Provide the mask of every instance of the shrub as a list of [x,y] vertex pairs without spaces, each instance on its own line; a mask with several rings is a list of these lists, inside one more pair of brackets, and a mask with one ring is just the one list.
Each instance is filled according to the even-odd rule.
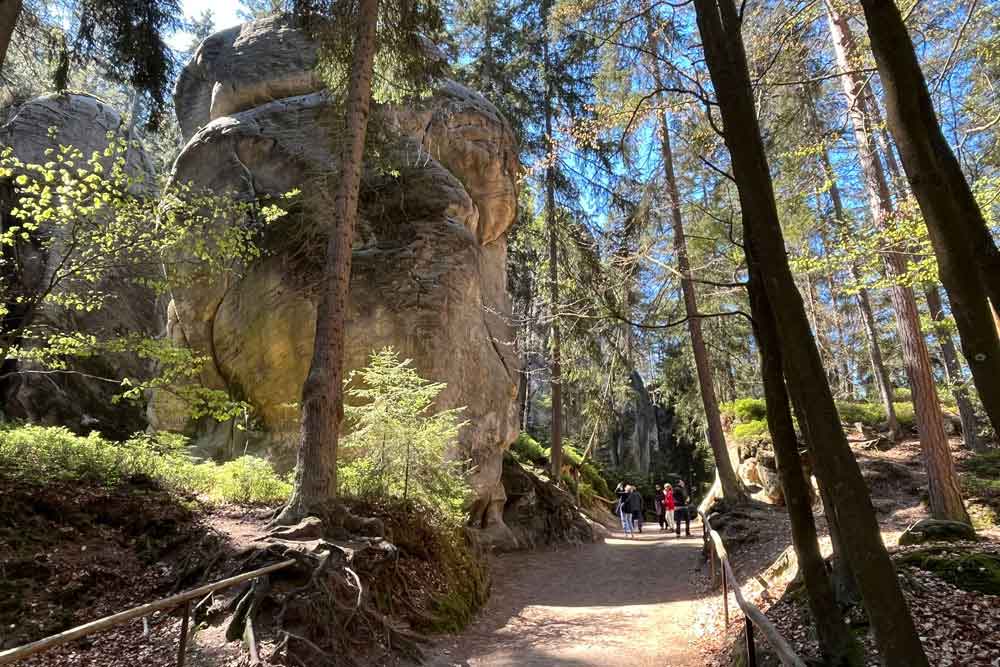
[[728,405],[731,412],[736,421],[742,424],[767,419],[767,406],[762,398],[739,398]]
[[277,503],[286,499],[291,494],[291,484],[277,476],[271,465],[263,459],[251,456],[243,456],[218,467],[215,476],[215,484],[211,494],[228,502],[249,504],[256,503]]
[[770,435],[766,419],[760,419],[737,424],[733,427],[732,434],[736,440],[745,442],[765,439],[769,439]]
[[526,433],[522,432],[512,444],[510,450],[513,455],[522,463],[543,466],[548,463],[548,459],[546,451],[536,440]]
[[905,402],[912,401],[912,393],[910,389],[906,388],[895,388],[892,393],[894,402]]
[[198,494],[211,501],[255,504],[280,502],[289,496],[291,486],[276,474],[268,461],[248,455],[220,466],[210,462],[197,462],[185,453],[186,439],[174,434],[139,434],[124,442],[109,441],[94,432],[87,436],[79,436],[62,427],[46,427],[29,425],[0,429],[0,469],[7,475],[25,482],[44,483],[55,480],[84,482],[104,486],[116,486],[136,477],[147,477],[172,490]]
[[340,485],[343,492],[350,495],[417,500],[436,509],[456,521],[460,521],[469,492],[462,461],[450,460],[446,452],[456,440],[459,430],[465,424],[457,418],[462,409],[442,410],[431,414],[432,403],[446,385],[422,379],[413,367],[410,359],[400,360],[395,350],[388,347],[371,354],[369,366],[348,375],[346,394],[359,403],[346,406],[346,415],[351,431],[343,441],[343,456],[340,460]]
[[875,426],[886,421],[885,411],[882,406],[876,403],[859,402],[837,401],[836,406],[842,422],[852,424],[859,422],[867,426]]

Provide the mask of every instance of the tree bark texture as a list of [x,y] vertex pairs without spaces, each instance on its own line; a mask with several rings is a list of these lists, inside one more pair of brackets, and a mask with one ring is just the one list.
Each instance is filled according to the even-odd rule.
[[923,214],[938,263],[940,276],[953,310],[964,353],[984,407],[995,429],[1000,430],[1000,341],[991,310],[1000,304],[1000,251],[938,122],[928,89],[910,39],[897,6],[888,0],[862,0],[869,34],[884,91],[888,126],[898,147],[908,181]]
[[358,37],[355,44],[345,108],[345,127],[341,157],[340,178],[337,183],[333,205],[333,224],[327,246],[318,307],[313,355],[302,393],[302,419],[293,493],[278,522],[295,522],[327,499],[336,495],[337,484],[336,467],[340,426],[343,416],[344,340],[351,271],[352,246],[358,214],[359,192],[370,109],[378,14],[378,0],[360,0]]
[[761,282],[775,317],[790,392],[800,404],[804,427],[810,438],[816,472],[830,499],[841,533],[843,551],[858,582],[883,660],[890,667],[924,667],[928,665],[910,613],[897,581],[895,570],[883,543],[866,484],[845,436],[805,312],[790,269],[778,215],[770,173],[760,133],[740,27],[741,19],[732,0],[694,0],[705,56],[724,125],[724,137],[731,156],[732,168],[739,193],[748,266],[760,272]]
[[[882,253],[887,275],[894,282],[889,291],[895,313],[905,367],[910,385],[920,442],[928,475],[931,512],[935,518],[971,523],[963,504],[960,489],[943,423],[943,418],[927,347],[921,327],[918,307],[912,288],[903,284],[907,270],[904,255],[891,248]],[[839,13],[831,0],[826,0],[828,22],[838,65],[844,75],[840,77],[855,135],[856,147],[864,178],[872,218],[878,228],[885,229],[894,212],[887,180],[878,153],[868,100],[864,93],[865,82],[852,68],[855,45],[846,17]]]
[[551,474],[552,481],[557,485],[561,483],[562,449],[562,426],[561,343],[559,323],[558,244],[556,225],[555,186],[555,169],[556,149],[553,133],[554,104],[552,87],[549,79],[551,75],[548,40],[546,35],[543,51],[546,81],[545,124],[549,162],[545,174],[545,215],[548,234],[549,266],[549,287],[551,303],[551,357],[550,361],[551,395],[550,450]]
[[842,617],[818,542],[809,483],[804,473],[786,391],[780,342],[775,321],[758,270],[752,270],[750,277],[751,309],[754,333],[758,343],[766,405],[768,428],[771,435],[777,466],[791,526],[792,539],[807,592],[810,610],[816,624],[824,664],[834,666],[857,666],[865,664],[860,645],[855,641]]
[[972,402],[964,385],[965,377],[949,330],[943,324],[945,317],[941,296],[937,285],[930,285],[925,288],[925,296],[931,318],[936,324],[935,332],[941,352],[946,378],[952,389],[960,415],[964,445],[974,451],[979,451],[981,443],[978,437],[978,425]]
[[3,72],[3,68],[6,61],[6,56],[16,25],[21,13],[23,4],[23,0],[0,0],[0,72]]

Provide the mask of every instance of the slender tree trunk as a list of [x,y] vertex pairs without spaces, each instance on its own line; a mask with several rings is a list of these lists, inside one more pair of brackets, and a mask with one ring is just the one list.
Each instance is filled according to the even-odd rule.
[[910,186],[922,211],[939,266],[939,273],[952,307],[966,359],[985,409],[995,429],[1000,431],[1000,341],[991,310],[1000,304],[1000,251],[937,120],[929,92],[904,23],[896,5],[885,0],[862,0],[869,34],[885,93],[888,126],[896,142]]
[[[688,327],[706,422],[707,436],[714,456],[724,499],[740,503],[746,499],[746,493],[733,467],[725,437],[708,354],[702,330],[702,321],[698,310],[696,289],[692,277],[678,189],[674,169],[668,116],[664,110],[659,116],[661,153],[670,208],[674,250],[680,275]],[[657,85],[662,86],[658,63],[653,63]],[[654,40],[653,50],[658,53],[658,46]]]
[[[871,306],[869,295],[865,288],[860,288],[855,296],[868,343],[869,355],[877,385],[887,417],[888,437],[894,442],[903,436],[894,405],[891,381],[885,366],[878,335],[877,325]],[[820,155],[822,170],[830,184],[829,191],[837,225],[842,228],[846,228],[848,220],[837,181],[837,177],[828,153],[824,147]],[[814,102],[810,97],[808,106],[814,133],[820,135],[820,126]],[[860,284],[860,277],[857,267],[852,265],[850,269],[855,282]]]
[[545,174],[545,215],[548,234],[549,266],[549,287],[551,302],[551,359],[550,363],[551,385],[551,404],[550,445],[551,475],[553,483],[560,484],[562,459],[562,401],[560,332],[559,321],[558,249],[556,223],[555,190],[555,169],[556,149],[553,133],[553,92],[551,86],[551,65],[549,55],[548,38],[546,35],[543,50],[546,82],[545,125],[548,153],[548,162]]
[[21,13],[23,4],[22,0],[0,0],[0,72],[2,72],[8,50],[16,25]]
[[323,271],[312,361],[302,392],[302,424],[292,496],[277,521],[281,523],[295,522],[336,493],[337,485],[336,466],[340,424],[343,417],[343,363],[345,327],[351,272],[352,246],[358,213],[358,200],[371,98],[371,87],[376,46],[376,30],[378,15],[378,0],[360,0],[358,34],[356,40],[345,107],[345,126],[340,171],[333,204],[334,223],[330,232]]
[[824,664],[834,666],[864,665],[860,644],[855,641],[842,617],[818,542],[809,483],[804,474],[784,381],[781,348],[774,319],[758,270],[752,269],[750,277],[751,308],[761,361],[761,371],[766,402],[768,428],[771,435],[777,465],[790,521],[793,543],[808,595],[810,610],[817,627]]
[[[882,253],[886,271],[894,284],[889,290],[896,316],[905,367],[910,385],[920,441],[928,474],[931,513],[936,518],[971,523],[963,504],[960,489],[943,423],[943,417],[933,377],[929,354],[920,324],[919,312],[912,288],[904,284],[907,269],[904,257],[894,249]],[[854,130],[859,160],[862,168],[872,217],[878,228],[885,229],[894,212],[887,181],[879,158],[867,100],[864,94],[864,81],[852,68],[855,45],[847,20],[835,7],[832,0],[825,0],[829,26],[839,67],[845,74],[840,77]]]
[[790,269],[778,215],[771,178],[756,115],[746,57],[740,31],[741,20],[732,0],[693,0],[706,59],[724,125],[724,137],[731,156],[732,168],[739,193],[748,265],[759,271],[765,294],[775,316],[790,394],[796,396],[807,424],[817,474],[828,493],[839,525],[848,528],[840,532],[845,554],[858,581],[882,657],[888,667],[924,667],[928,665],[892,563],[883,544],[866,483],[845,437],[805,311]]
[[951,386],[959,412],[965,446],[974,451],[980,451],[977,420],[971,400],[964,386],[964,375],[949,329],[941,324],[946,321],[941,298],[937,285],[928,285],[925,289],[925,295],[931,319],[935,322],[935,333],[940,347],[947,381]]
[[[869,354],[873,369],[876,382],[886,414],[890,441],[896,441],[902,437],[902,430],[895,411],[893,389],[889,375],[885,366],[878,337],[878,330],[867,289],[861,287],[856,296],[857,302],[868,344]],[[855,281],[859,279],[856,268],[854,269]]]

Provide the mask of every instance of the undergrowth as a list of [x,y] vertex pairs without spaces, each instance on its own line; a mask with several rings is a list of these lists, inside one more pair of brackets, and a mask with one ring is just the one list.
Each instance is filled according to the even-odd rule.
[[[769,439],[766,418],[766,406],[763,399],[743,398],[720,405],[720,410],[735,440],[743,442]],[[867,427],[878,428],[885,424],[886,418],[885,410],[881,403],[868,402],[836,401],[836,406],[842,422],[846,424],[860,423]],[[894,403],[895,412],[902,428],[915,428],[915,416],[912,402],[908,400],[900,400]],[[898,392],[898,397],[909,397],[907,392]]]
[[95,433],[81,437],[62,427],[25,425],[0,428],[0,468],[9,479],[38,483],[57,481],[79,481],[112,488],[138,478],[152,479],[168,489],[201,495],[209,501],[222,503],[267,504],[284,501],[292,488],[287,481],[278,476],[268,462],[254,456],[244,456],[221,465],[193,459],[186,452],[186,438],[172,434],[138,434],[123,442],[110,441]]
[[959,464],[961,485],[975,528],[980,529],[989,528],[1000,524],[1000,449],[975,454],[967,458]]

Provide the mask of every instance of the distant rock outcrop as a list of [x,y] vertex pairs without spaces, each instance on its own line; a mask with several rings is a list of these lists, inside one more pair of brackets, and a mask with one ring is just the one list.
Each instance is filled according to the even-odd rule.
[[[174,166],[174,180],[248,197],[303,191],[289,215],[265,234],[266,255],[226,282],[202,282],[173,293],[167,324],[170,337],[210,358],[201,382],[249,402],[255,410],[245,431],[207,421],[190,423],[185,412],[167,393],[156,395],[149,412],[155,426],[189,432],[202,454],[222,459],[248,450],[267,454],[281,466],[291,467],[297,436],[300,392],[312,355],[315,314],[314,288],[331,219],[333,181],[337,174],[336,129],[340,112],[314,71],[317,50],[286,17],[273,16],[217,33],[204,41],[179,79],[174,100],[186,145]],[[362,185],[359,226],[354,246],[346,356],[347,369],[364,367],[372,351],[391,344],[425,377],[448,384],[436,403],[442,408],[466,406],[457,457],[470,460],[475,493],[474,524],[509,538],[503,523],[502,454],[517,433],[515,406],[517,360],[512,351],[506,276],[506,232],[516,217],[518,164],[514,135],[495,107],[474,91],[447,79],[438,81],[428,98],[374,109],[371,135],[379,160],[367,163]]]

